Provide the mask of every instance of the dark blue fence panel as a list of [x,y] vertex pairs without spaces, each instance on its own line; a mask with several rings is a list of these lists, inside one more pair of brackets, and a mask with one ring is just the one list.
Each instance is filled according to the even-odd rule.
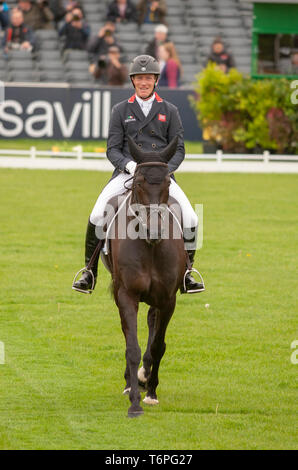
[[[115,104],[130,97],[133,93],[133,89],[113,88],[94,88],[64,87],[18,86],[10,85],[5,87],[5,97],[4,102],[0,103],[0,138],[10,139],[23,138],[80,140],[85,139],[95,140],[107,138],[111,108]],[[178,107],[185,131],[185,140],[202,141],[202,133],[193,110],[190,105],[189,96],[193,94],[192,90],[168,90],[157,90],[161,96]]]

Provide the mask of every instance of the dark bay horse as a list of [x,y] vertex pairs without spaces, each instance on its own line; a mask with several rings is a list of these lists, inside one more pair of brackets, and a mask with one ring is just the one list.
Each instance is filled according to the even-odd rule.
[[[182,284],[186,266],[186,257],[182,233],[177,237],[162,238],[162,231],[161,227],[162,213],[157,214],[156,228],[151,231],[150,222],[152,215],[150,208],[168,204],[170,179],[167,163],[174,154],[177,146],[177,139],[173,140],[162,152],[145,153],[130,139],[129,143],[131,155],[138,164],[133,179],[131,197],[127,202],[126,211],[126,221],[136,221],[140,230],[146,225],[147,229],[145,236],[135,239],[118,237],[120,229],[116,227],[115,236],[109,240],[109,250],[107,254],[103,255],[112,275],[112,283],[114,298],[119,310],[122,328],[126,342],[126,368],[124,376],[126,381],[124,393],[128,393],[131,404],[127,416],[132,417],[143,414],[143,410],[140,404],[141,397],[139,389],[140,384],[148,390],[144,402],[152,405],[158,403],[156,391],[158,383],[158,373],[160,362],[166,350],[165,338],[166,330],[175,308],[177,291]],[[146,351],[143,357],[143,366],[138,370],[141,360],[141,352],[137,336],[137,317],[139,302],[145,302],[150,306],[147,318],[149,333]],[[144,206],[143,216],[137,214],[134,210],[130,212],[129,207],[133,207],[135,203]],[[176,222],[170,211],[169,220],[170,230]],[[117,217],[114,223],[117,227]]]

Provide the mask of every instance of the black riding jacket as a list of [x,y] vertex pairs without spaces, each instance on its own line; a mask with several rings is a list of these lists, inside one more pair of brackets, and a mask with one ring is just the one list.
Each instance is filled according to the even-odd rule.
[[161,98],[155,92],[155,100],[153,101],[152,108],[146,118],[134,95],[130,98],[114,106],[112,110],[107,145],[107,157],[115,168],[113,177],[117,176],[120,171],[125,171],[126,164],[133,159],[129,152],[127,136],[130,135],[144,152],[160,151],[166,147],[174,137],[178,136],[178,143],[176,152],[169,162],[168,165],[170,172],[175,171],[179,166],[185,157],[185,153],[182,122],[177,107]]

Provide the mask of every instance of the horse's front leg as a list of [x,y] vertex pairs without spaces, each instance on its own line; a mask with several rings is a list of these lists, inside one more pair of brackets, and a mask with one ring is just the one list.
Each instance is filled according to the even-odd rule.
[[162,308],[156,311],[155,334],[151,346],[152,366],[151,373],[148,379],[147,384],[147,392],[146,396],[143,401],[147,404],[154,405],[159,403],[157,398],[156,391],[159,382],[158,377],[158,373],[161,360],[164,354],[166,349],[165,338],[166,330],[175,308],[176,296],[171,300]]
[[126,367],[125,371],[124,376],[126,383],[123,393],[125,396],[125,394],[129,394],[131,388],[130,381],[130,372],[126,359]]
[[123,287],[120,287],[117,294],[117,303],[120,315],[122,328],[126,342],[126,370],[125,375],[127,380],[129,377],[129,383],[130,387],[129,396],[131,402],[131,406],[128,411],[128,417],[134,417],[143,414],[143,410],[140,404],[141,396],[138,387],[138,375],[137,377],[138,368],[141,358],[141,351],[138,343],[137,334],[137,323],[138,301],[134,296],[129,294]]
[[151,351],[151,345],[153,340],[156,315],[158,309],[151,306],[148,311],[147,317],[148,333],[148,338],[146,350],[143,357],[143,366],[139,369],[138,374],[139,383],[142,387],[146,388],[146,383],[151,371],[152,360]]

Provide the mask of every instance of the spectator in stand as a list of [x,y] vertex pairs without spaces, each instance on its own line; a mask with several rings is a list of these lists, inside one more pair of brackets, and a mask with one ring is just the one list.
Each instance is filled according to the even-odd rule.
[[34,44],[34,38],[33,33],[29,27],[24,24],[24,17],[22,12],[18,8],[14,8],[11,13],[10,24],[7,28],[5,34],[2,44],[4,48],[4,52],[6,53],[10,50],[26,50],[30,53],[33,48]]
[[25,24],[33,30],[44,29],[54,29],[54,23],[53,25],[54,15],[48,6],[48,2],[43,0],[36,0],[36,3],[31,0],[18,0],[18,8],[23,12]]
[[59,36],[65,36],[65,42],[64,49],[78,49],[82,50],[87,48],[87,43],[90,33],[90,29],[88,25],[84,22],[83,17],[83,11],[79,8],[75,8],[66,14],[65,19],[65,23],[59,31]]
[[158,84],[161,87],[178,88],[179,84],[180,77],[182,73],[182,69],[180,61],[174,45],[172,42],[167,42],[159,47],[158,56],[159,54],[159,60],[164,63],[160,76]]
[[87,49],[91,56],[91,62],[95,63],[100,55],[107,55],[109,47],[113,45],[117,45],[122,53],[122,48],[118,45],[114,36],[115,28],[115,24],[112,22],[107,22],[98,32],[97,36],[92,37],[88,44]]
[[121,86],[125,84],[127,77],[128,72],[126,66],[120,62],[120,50],[117,45],[113,45],[109,47],[107,56],[100,56],[97,64],[91,64],[89,68],[90,73],[103,84],[111,86]]
[[136,7],[139,11],[139,24],[148,23],[158,23],[167,24],[165,19],[167,11],[166,0],[140,0]]
[[54,16],[55,23],[56,22],[60,22],[58,21],[62,20],[66,13],[66,9],[64,7],[64,1],[62,0],[49,0],[49,6]]
[[8,26],[9,22],[9,7],[6,2],[2,1],[0,1],[0,25],[3,30]]
[[83,10],[80,2],[76,0],[66,0],[68,1],[62,0],[64,5],[65,5],[65,9],[66,13],[71,11],[75,8],[81,8],[79,9]]
[[134,4],[131,0],[115,0],[109,4],[108,8],[107,17],[107,21],[117,23],[124,22],[122,23],[129,22],[137,22],[137,12],[136,8]]
[[145,50],[145,54],[149,55],[155,58],[156,59],[158,59],[158,54],[159,46],[167,42],[167,38],[168,28],[164,24],[160,24],[155,27],[155,34],[153,39],[148,43],[146,48]]
[[225,48],[224,44],[220,38],[216,38],[213,42],[210,55],[208,56],[207,63],[211,62],[215,63],[226,73],[230,68],[235,67],[233,56],[226,51]]
[[66,0],[68,1],[63,1],[63,3],[65,6],[65,15],[68,13],[72,12],[74,9],[79,8],[82,12],[84,16],[84,9],[81,3],[81,2],[74,0]]

